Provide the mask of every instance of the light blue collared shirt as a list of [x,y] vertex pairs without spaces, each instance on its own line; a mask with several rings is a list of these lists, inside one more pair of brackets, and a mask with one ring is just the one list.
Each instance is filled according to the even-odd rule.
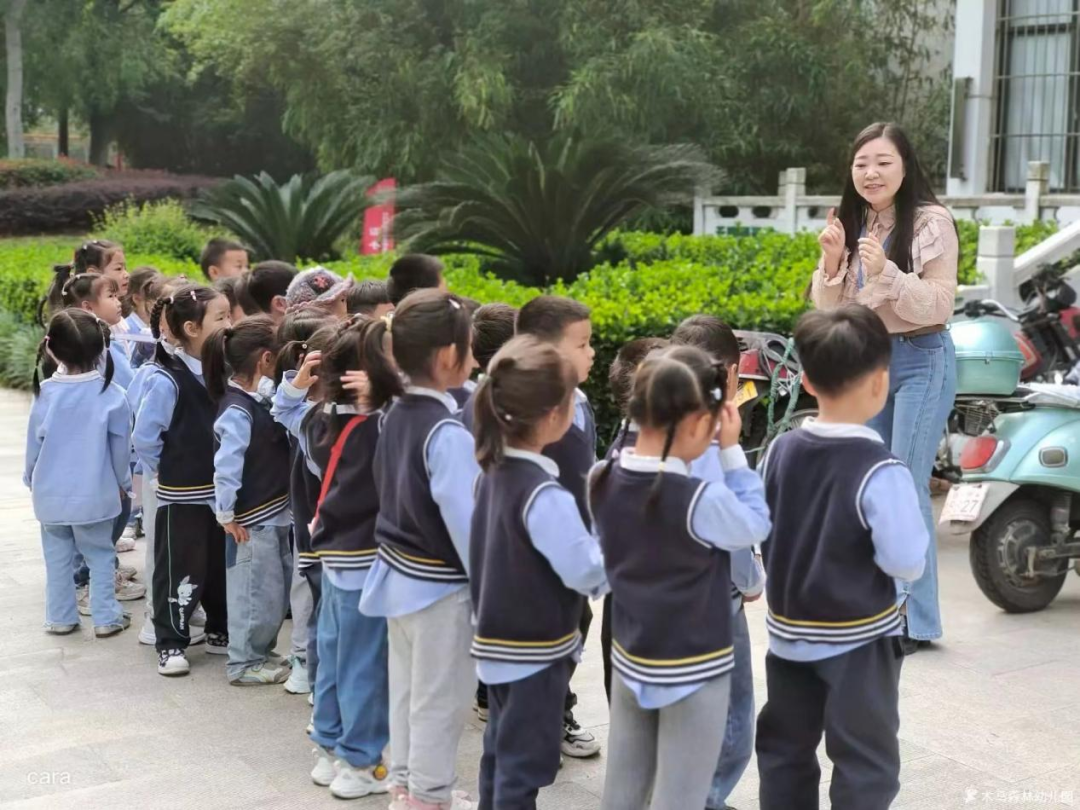
[[[548,561],[565,586],[592,599],[600,598],[609,591],[602,552],[597,541],[584,525],[572,494],[561,486],[549,486],[541,490],[533,500],[525,516],[526,529],[534,546]],[[552,663],[524,664],[490,660],[477,660],[477,679],[486,684],[499,684],[522,680],[548,667]],[[557,480],[559,473],[558,465],[552,460],[539,454],[507,447],[504,451],[505,457],[526,459],[536,464]],[[575,660],[580,660],[580,647],[574,654]]]
[[[876,563],[881,570],[898,580],[911,582],[923,574],[929,538],[922,516],[912,475],[906,465],[890,464],[878,468],[870,474],[862,489],[861,510],[872,533]],[[780,639],[770,633],[769,648],[772,653],[787,660],[809,662],[839,656],[874,640],[835,644]],[[863,438],[882,443],[879,434],[864,425],[825,423],[815,420],[806,423],[800,428],[826,438]],[[902,635],[899,628],[887,635],[893,636]]]
[[[113,374],[112,381],[117,383],[125,391],[132,383],[134,376],[134,371],[124,347],[119,340],[111,340],[109,348],[109,354],[113,362]],[[102,364],[102,373],[104,373],[104,364]]]
[[284,427],[296,439],[309,471],[321,480],[322,471],[312,458],[307,445],[307,438],[301,428],[310,410],[316,403],[306,398],[309,390],[297,388],[291,381],[296,377],[297,371],[287,371],[273,396],[271,413],[275,420]]
[[[743,450],[737,445],[717,453],[722,471],[722,480],[710,481],[695,504],[691,516],[691,526],[695,535],[705,542],[730,553],[753,549],[753,545],[763,543],[772,529],[762,481],[756,472],[749,469]],[[667,686],[638,682],[617,671],[618,676],[635,696],[640,706],[646,709],[658,709],[680,701],[700,689],[707,681],[675,686]],[[657,457],[638,456],[633,448],[625,448],[616,462],[626,469],[654,473],[659,470],[661,460]],[[669,457],[664,466],[665,474],[691,475],[690,468],[681,460]]]
[[[135,422],[132,438],[136,453],[145,473],[156,474],[164,444],[164,435],[171,424],[178,396],[176,384],[165,370],[159,367],[155,367],[147,380]],[[177,349],[173,355],[182,361],[196,377],[204,385],[201,360],[190,356],[181,349]],[[214,509],[215,499],[209,496],[206,500],[195,502],[204,504]]]
[[[460,422],[444,422],[433,431],[428,442],[427,463],[430,474],[431,495],[439,510],[452,542],[467,573],[469,564],[469,539],[474,501],[473,485],[480,470],[475,458],[475,441]],[[439,583],[416,579],[400,573],[377,558],[369,572],[360,605],[362,612],[371,616],[395,617],[414,613],[468,586],[461,583]],[[456,401],[449,394],[426,388],[409,386],[405,393],[432,397],[443,404],[451,416],[457,411]]]

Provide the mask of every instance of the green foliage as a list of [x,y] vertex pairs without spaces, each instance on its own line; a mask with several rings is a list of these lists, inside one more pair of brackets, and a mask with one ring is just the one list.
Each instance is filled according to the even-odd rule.
[[68,160],[22,159],[20,160],[0,160],[0,190],[21,187],[36,187],[56,185],[99,177],[99,171],[93,167]]
[[265,171],[253,180],[238,176],[205,193],[192,207],[192,216],[215,222],[229,229],[251,248],[257,260],[274,259],[295,262],[298,257],[321,261],[336,258],[335,243],[341,235],[354,226],[369,201],[365,191],[373,182],[371,178],[359,177],[345,171],[336,171],[321,177],[295,175],[281,186]]
[[0,386],[24,390],[30,390],[37,349],[44,332],[39,326],[26,324],[9,312],[0,310]]
[[484,257],[495,274],[540,287],[557,280],[570,281],[593,265],[593,249],[606,235],[635,215],[692,199],[694,189],[709,182],[715,173],[695,146],[634,147],[611,141],[557,137],[539,144],[511,136],[485,136],[458,156],[448,161],[439,180],[407,188],[398,196],[395,238],[415,251],[442,254],[468,254]]
[[[958,228],[959,246],[958,279],[960,284],[971,285],[979,283],[979,275],[976,268],[978,248],[978,235],[980,223],[970,220],[960,220],[956,223]],[[1019,255],[1043,241],[1058,230],[1056,221],[1038,221],[1034,223],[1016,226],[1016,241],[1015,254]]]
[[206,243],[209,239],[220,234],[191,220],[182,204],[174,199],[141,204],[126,202],[110,207],[95,223],[95,235],[121,244],[128,254],[155,254],[197,262]]

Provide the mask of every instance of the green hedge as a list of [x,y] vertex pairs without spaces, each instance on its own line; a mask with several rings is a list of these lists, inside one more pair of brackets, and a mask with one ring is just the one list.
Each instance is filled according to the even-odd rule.
[[101,172],[92,166],[67,160],[31,159],[0,160],[0,190],[15,188],[49,186],[96,178]]
[[128,201],[108,208],[94,223],[95,234],[124,246],[126,252],[139,255],[156,255],[167,256],[198,263],[205,244],[214,236],[232,236],[199,224],[189,218],[185,207],[179,200],[167,199],[143,203]]

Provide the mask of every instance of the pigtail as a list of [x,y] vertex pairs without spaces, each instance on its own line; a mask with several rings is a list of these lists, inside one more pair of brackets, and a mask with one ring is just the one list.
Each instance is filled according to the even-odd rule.
[[32,380],[32,391],[35,396],[40,395],[40,385],[42,378],[47,379],[49,375],[43,375],[43,365],[49,340],[48,334],[39,343],[35,358],[35,362]]
[[65,264],[53,265],[54,276],[45,297],[40,301],[37,312],[38,325],[46,327],[46,316],[53,314],[63,308],[63,292],[66,285],[72,276],[74,269],[74,264]]
[[298,370],[309,350],[309,344],[305,341],[293,340],[286,343],[278,353],[275,368],[275,384],[280,384],[286,371]]
[[170,302],[171,296],[162,296],[156,302],[150,314],[150,320],[151,332],[156,342],[154,353],[154,361],[158,364],[163,366],[168,365],[169,359],[169,355],[162,343],[164,339],[162,335],[160,324],[162,316],[166,308]]
[[115,366],[109,347],[109,344],[106,338],[104,353],[105,359],[105,369],[102,392],[107,390],[114,376]]
[[234,335],[234,331],[231,327],[217,330],[206,339],[202,351],[202,368],[205,384],[210,397],[214,402],[218,402],[224,396],[228,373],[225,352],[227,340]]
[[677,423],[672,422],[668,427],[662,452],[660,466],[659,470],[649,492],[645,505],[645,514],[650,516],[654,509],[659,498],[662,486],[662,482],[666,460],[671,450],[676,434]]
[[615,444],[615,450],[589,484],[589,497],[591,502],[610,476],[611,469],[622,452],[630,432],[629,427],[630,423],[627,418],[620,427]]
[[368,397],[370,409],[375,410],[383,408],[395,398],[404,394],[404,387],[401,376],[384,345],[386,336],[391,334],[391,321],[388,317],[384,319],[366,321],[360,326],[361,348],[361,365],[368,377],[369,387]]
[[473,406],[474,410],[473,429],[476,446],[476,459],[485,473],[504,459],[505,441],[502,429],[502,423],[494,399],[495,380],[490,376],[485,376],[473,394]]

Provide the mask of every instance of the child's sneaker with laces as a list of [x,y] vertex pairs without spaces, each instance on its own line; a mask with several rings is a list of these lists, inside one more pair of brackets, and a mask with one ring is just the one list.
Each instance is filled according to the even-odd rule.
[[129,581],[133,579],[137,576],[137,570],[134,566],[121,564],[118,565],[116,570],[125,581]]
[[61,624],[45,623],[45,632],[48,634],[61,636],[70,634],[79,629],[80,625],[78,624]]
[[339,771],[337,759],[332,752],[321,746],[317,746],[311,751],[316,760],[315,765],[310,774],[314,784],[327,788],[335,779]]
[[341,760],[338,764],[339,769],[337,775],[329,785],[329,790],[333,796],[343,799],[354,799],[374,794],[386,794],[389,789],[389,774],[387,768],[382,763],[366,768],[356,768]]
[[312,691],[308,676],[308,672],[306,662],[298,656],[289,656],[288,660],[291,667],[291,674],[284,686],[285,690],[291,694],[308,694]]
[[192,615],[189,623],[193,626],[204,627],[206,623],[206,615],[204,610],[201,605],[198,605]]
[[117,541],[115,545],[115,552],[122,553],[133,551],[136,546],[136,528],[132,525],[128,525],[123,531],[121,536]]
[[159,651],[159,656],[158,673],[164,676],[180,676],[187,675],[190,671],[190,665],[185,653],[183,650],[177,648]]
[[89,585],[78,586],[76,590],[77,602],[77,609],[80,615],[87,616],[91,616],[91,610],[89,600]]
[[115,574],[114,587],[116,599],[119,601],[132,601],[144,598],[146,593],[146,586],[142,584],[126,581],[118,570]]
[[277,667],[268,663],[254,665],[247,668],[238,677],[230,679],[230,684],[237,686],[252,686],[279,684],[287,680],[289,670],[285,667]]
[[223,633],[207,633],[205,639],[207,654],[224,655],[228,654],[229,639],[227,634]]
[[575,719],[572,710],[564,712],[564,735],[561,745],[562,752],[568,756],[579,758],[586,758],[594,756],[599,753],[601,748],[600,744],[590,732],[581,728]]
[[120,622],[101,626],[95,626],[94,633],[97,638],[107,638],[118,634],[129,627],[131,623],[131,615],[123,612]]

